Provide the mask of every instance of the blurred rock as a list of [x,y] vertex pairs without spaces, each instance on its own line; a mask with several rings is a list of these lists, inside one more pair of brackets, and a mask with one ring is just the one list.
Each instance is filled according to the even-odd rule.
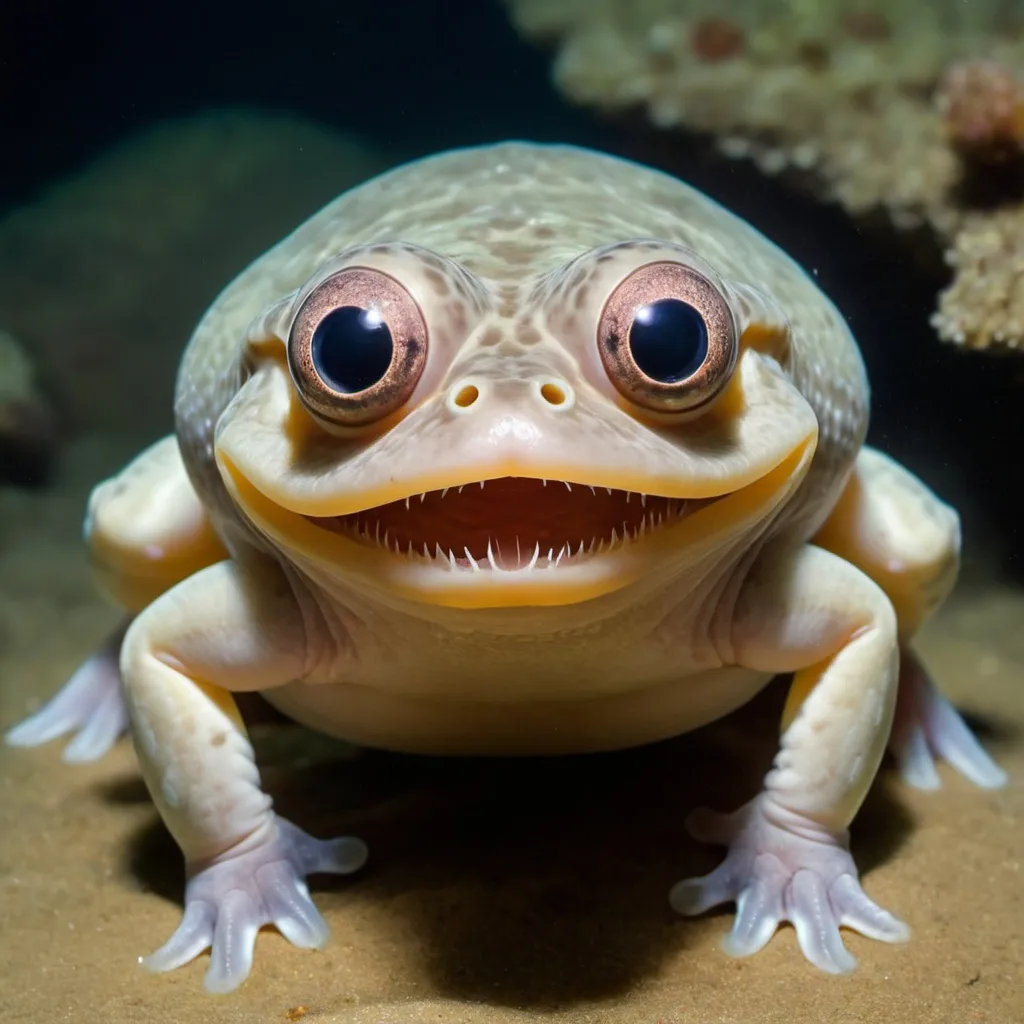
[[37,484],[45,481],[52,465],[58,434],[56,417],[38,390],[33,367],[13,336],[0,329],[0,483]]
[[148,436],[171,428],[174,377],[180,354],[199,316],[222,288],[252,260],[341,191],[378,172],[385,163],[358,143],[317,125],[284,116],[230,110],[158,125],[97,159],[77,176],[49,189],[35,202],[0,219],[0,320],[17,336],[45,377],[59,410],[72,427],[125,430]]

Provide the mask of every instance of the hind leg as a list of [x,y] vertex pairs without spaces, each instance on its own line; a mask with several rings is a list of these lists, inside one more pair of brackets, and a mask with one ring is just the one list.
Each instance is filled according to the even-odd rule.
[[121,641],[134,615],[162,593],[200,569],[227,557],[187,476],[174,436],[165,438],[139,454],[122,472],[97,486],[90,497],[83,531],[99,588],[128,613],[98,651],[85,660],[59,692],[39,710],[7,732],[6,741],[13,746],[37,746],[68,733],[75,734],[61,756],[68,762],[94,761],[105,754],[127,728],[118,664]]
[[955,581],[959,566],[960,532],[958,515],[914,476],[880,452],[865,447],[858,459],[854,473],[839,503],[814,541],[857,566],[883,588],[896,610],[901,649],[901,664],[897,706],[890,743],[902,778],[910,785],[931,790],[940,786],[936,760],[945,760],[964,777],[982,788],[1003,786],[1007,776],[984,750],[955,708],[939,691],[909,644],[914,634],[947,597]]

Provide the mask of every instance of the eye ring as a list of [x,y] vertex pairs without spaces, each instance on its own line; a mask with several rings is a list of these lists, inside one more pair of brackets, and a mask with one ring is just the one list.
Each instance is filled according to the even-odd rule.
[[[732,310],[713,282],[693,268],[681,263],[665,261],[646,264],[631,273],[615,287],[602,310],[598,330],[598,347],[607,374],[619,392],[636,405],[655,412],[670,413],[692,412],[708,404],[721,392],[734,370],[738,352],[738,336]],[[674,358],[686,368],[681,376],[664,375],[667,379],[659,379],[642,369],[635,350],[633,334],[640,314],[660,306],[679,322],[698,330],[701,336],[689,338],[694,350],[668,354],[667,362],[656,353],[656,359],[642,359],[648,370],[659,362],[667,366]]]
[[287,348],[289,372],[303,402],[314,415],[337,425],[358,427],[376,422],[399,409],[411,396],[425,367],[428,345],[428,329],[421,310],[409,291],[391,275],[367,267],[349,267],[327,278],[310,292],[298,309],[289,334]]

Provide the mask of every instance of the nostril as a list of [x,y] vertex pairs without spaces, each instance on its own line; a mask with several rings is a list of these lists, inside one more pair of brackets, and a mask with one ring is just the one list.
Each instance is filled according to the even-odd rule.
[[474,382],[473,378],[467,377],[453,384],[447,392],[445,401],[448,411],[455,415],[468,415],[481,397],[481,386]]
[[573,390],[569,384],[562,380],[549,380],[544,382],[536,381],[534,385],[534,393],[544,402],[562,412],[568,411],[573,407],[575,398]]
[[560,385],[548,382],[541,386],[540,391],[543,398],[550,404],[554,406],[562,405],[566,400],[566,395],[565,391]]

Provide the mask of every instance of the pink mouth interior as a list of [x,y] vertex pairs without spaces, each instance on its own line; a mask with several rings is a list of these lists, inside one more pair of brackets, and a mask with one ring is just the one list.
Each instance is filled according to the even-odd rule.
[[676,519],[694,502],[551,480],[503,478],[430,492],[344,516],[312,519],[320,526],[398,551],[442,556],[467,565],[471,559],[487,563],[489,547],[494,561],[502,567],[512,569],[527,565],[537,551],[542,559],[586,552],[633,537],[669,519]]

